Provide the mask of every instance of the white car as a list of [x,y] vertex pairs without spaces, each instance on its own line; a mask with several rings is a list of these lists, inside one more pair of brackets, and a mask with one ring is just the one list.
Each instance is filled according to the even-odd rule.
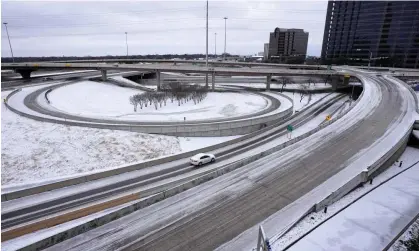
[[190,163],[193,165],[198,166],[208,163],[213,162],[216,160],[214,155],[213,154],[205,153],[201,153],[197,154],[190,159]]

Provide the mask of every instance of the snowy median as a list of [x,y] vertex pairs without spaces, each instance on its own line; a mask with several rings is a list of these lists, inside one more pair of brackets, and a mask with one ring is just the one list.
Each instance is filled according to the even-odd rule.
[[100,118],[104,118],[116,120],[127,120],[149,122],[161,122],[206,120],[220,118],[232,118],[244,115],[248,115],[267,108],[270,104],[269,100],[261,96],[252,94],[242,93],[208,93],[208,96],[201,102],[196,104],[192,101],[179,105],[176,101],[168,100],[166,105],[160,106],[156,109],[154,105],[150,105],[139,108],[134,113],[133,108],[129,101],[129,97],[142,92],[138,90],[130,88],[123,88],[110,84],[98,83],[90,81],[84,81],[79,83],[73,84],[55,89],[50,93],[49,98],[51,102],[51,106],[66,113],[87,117]]

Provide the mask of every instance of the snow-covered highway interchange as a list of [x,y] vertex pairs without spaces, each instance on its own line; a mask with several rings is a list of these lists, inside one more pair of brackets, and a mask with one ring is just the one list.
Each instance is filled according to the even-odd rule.
[[[293,100],[281,94],[271,92],[253,93],[266,100],[267,105],[251,113],[229,118],[189,122],[193,125],[204,123],[224,123],[252,119],[272,117],[264,127],[250,127],[239,137],[200,149],[124,166],[15,186],[8,186],[2,190],[2,246],[11,250],[25,247],[29,249],[46,248],[53,250],[157,250],[252,250],[256,246],[258,226],[262,224],[270,241],[274,242],[295,223],[308,212],[320,209],[338,199],[360,183],[365,182],[402,151],[406,145],[414,124],[417,104],[406,84],[383,73],[369,72],[352,68],[339,69],[358,78],[364,87],[357,101],[349,102],[346,95],[335,93],[323,95],[294,114]],[[45,85],[7,94],[6,106],[21,115],[34,119],[41,117],[49,122],[81,126],[92,127],[92,122],[108,129],[123,129],[115,125],[138,124],[134,121],[105,118],[88,118],[53,109],[44,102],[45,91],[73,83],[56,81],[49,86]],[[198,169],[189,165],[189,159],[193,154],[203,151],[215,153],[218,162]],[[174,121],[166,123],[142,122],[146,126],[172,126],[183,122]],[[291,135],[286,130],[288,124],[295,128]],[[331,114],[333,119],[327,122],[324,117]]]

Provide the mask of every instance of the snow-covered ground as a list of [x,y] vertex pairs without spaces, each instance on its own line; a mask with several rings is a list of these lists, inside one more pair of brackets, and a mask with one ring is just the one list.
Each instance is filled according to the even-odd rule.
[[308,105],[313,103],[322,98],[330,94],[328,93],[323,93],[307,95],[304,95],[302,99],[301,98],[301,94],[299,93],[287,92],[283,92],[281,93],[289,97],[293,100],[294,106],[294,110],[297,111],[301,110],[302,109]]
[[186,152],[194,150],[199,148],[203,148],[208,146],[213,145],[220,143],[237,138],[243,136],[241,135],[237,135],[235,136],[215,137],[178,137],[181,149],[182,152]]
[[[334,204],[329,206],[326,214],[322,212],[309,214],[288,233],[275,243],[274,250],[280,250],[307,231],[325,220],[339,210],[354,201],[355,202],[317,228],[299,241],[288,250],[345,250],[349,247],[353,250],[382,250],[419,212],[419,180],[412,177],[419,177],[419,149],[408,147],[398,161],[402,161],[402,167],[399,167],[400,162],[396,162],[386,171],[374,179],[372,185],[367,184],[355,190]],[[385,183],[382,182],[413,165],[413,167]],[[356,201],[354,200],[370,191],[370,193]],[[375,186],[377,189],[371,191]]]
[[185,104],[178,105],[176,99],[173,103],[168,99],[167,105],[157,109],[153,105],[140,109],[139,106],[137,112],[133,112],[133,107],[129,102],[129,97],[133,95],[142,92],[135,89],[119,87],[111,84],[105,84],[88,81],[84,81],[79,83],[69,85],[56,89],[49,94],[49,98],[53,107],[59,110],[72,114],[89,117],[126,120],[151,121],[184,121],[184,117],[188,121],[232,117],[250,114],[261,110],[267,108],[270,103],[266,98],[254,94],[236,93],[214,93],[210,92],[204,100],[198,104],[194,105],[193,101],[189,101]]
[[39,122],[22,117],[6,109],[2,103],[2,169],[2,186],[6,185],[39,181],[39,180],[96,170],[176,153],[181,151],[179,141],[173,137],[128,132],[75,127]]
[[[78,174],[122,165],[149,159],[191,150],[222,142],[233,137],[196,138],[192,137],[187,138],[129,132],[76,127],[35,121],[20,116],[7,109],[2,102],[2,114],[1,118],[2,126],[2,168],[2,186],[15,185],[21,183],[35,183],[42,180]],[[10,92],[2,92],[2,99],[6,97]]]

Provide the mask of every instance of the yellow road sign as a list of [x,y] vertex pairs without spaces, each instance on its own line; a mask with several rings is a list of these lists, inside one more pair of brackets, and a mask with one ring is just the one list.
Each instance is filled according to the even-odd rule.
[[327,115],[326,118],[327,121],[330,121],[332,119],[330,115]]

